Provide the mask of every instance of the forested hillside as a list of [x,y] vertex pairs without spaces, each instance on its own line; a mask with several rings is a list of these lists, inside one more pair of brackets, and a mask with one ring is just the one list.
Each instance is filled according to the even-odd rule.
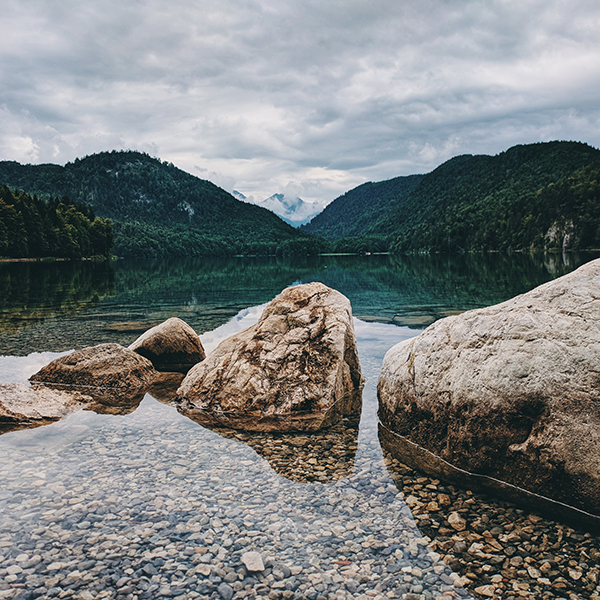
[[[450,160],[423,178],[413,193],[399,206],[379,220],[367,233],[379,232],[389,236],[392,250],[397,252],[440,251],[520,250],[529,248],[535,240],[535,248],[544,249],[550,228],[555,228],[550,207],[543,201],[553,196],[544,190],[600,159],[600,151],[585,144],[570,142],[552,142],[514,147],[496,156],[460,156]],[[554,210],[553,217],[575,223],[581,219],[577,212],[583,206],[563,206],[568,212],[559,216]],[[574,241],[581,240],[581,235],[572,235],[568,248],[583,248]],[[596,215],[596,224],[600,226],[600,215]]]
[[20,192],[14,192],[6,187],[0,187],[0,257],[22,258],[35,257],[79,258],[97,256],[110,256],[112,248],[112,223],[108,220],[96,217],[93,211],[84,205],[64,199],[53,199],[47,202]]
[[304,246],[307,252],[316,252],[320,247],[318,241],[297,231],[268,210],[239,201],[217,186],[143,153],[128,151],[119,152],[113,151],[93,155],[62,166],[48,164],[38,165],[23,165],[10,161],[0,162],[0,183],[43,198],[64,197],[89,205],[100,216],[112,219],[114,224],[114,252],[121,256],[187,256],[286,253],[290,247]]
[[324,210],[307,224],[301,227],[302,230],[319,235],[331,241],[363,235],[379,218],[408,197],[413,191],[421,180],[422,175],[412,175],[374,183],[370,182],[361,185],[345,193],[326,206]]
[[[559,248],[574,249],[599,247],[600,213],[598,203],[598,165],[600,151],[585,144],[573,142],[552,142],[516,146],[496,156],[466,155],[455,157],[428,174],[412,178],[399,178],[374,184],[364,184],[336,199],[305,228],[309,231],[319,233],[335,241],[335,249],[339,251],[448,252],[500,250],[551,249]],[[395,187],[400,181],[405,185],[404,192],[393,195]]]

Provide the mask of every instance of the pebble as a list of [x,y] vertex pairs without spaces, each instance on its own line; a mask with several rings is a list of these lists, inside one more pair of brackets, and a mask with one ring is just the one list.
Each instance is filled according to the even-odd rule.
[[[439,554],[443,563],[451,567],[461,586],[474,593],[477,597],[510,600],[578,600],[583,599],[600,600],[600,536],[584,528],[577,530],[563,523],[545,518],[499,499],[445,485],[437,480],[426,477],[386,454],[385,459],[388,470],[397,487],[405,498],[414,497],[412,512],[430,548]],[[440,509],[430,513],[428,508],[434,501]]]
[[[265,569],[263,561],[261,556],[259,552],[253,551],[245,552],[241,557],[241,561],[249,572],[261,572]],[[286,571],[288,571],[288,578],[291,573],[285,566]],[[277,572],[283,573],[281,578],[286,577],[281,570]]]
[[[363,397],[363,419],[351,418],[319,434],[258,434],[206,429],[180,415],[173,407],[146,397],[136,411],[121,416],[78,412],[52,426],[0,435],[0,599],[49,598],[143,600],[170,598],[210,600],[370,600],[452,600],[482,598],[509,600],[600,600],[599,576],[600,538],[469,491],[456,489],[412,470],[382,453],[377,436],[375,385],[383,354],[390,344],[379,342],[377,352],[358,340],[362,367],[368,381]],[[243,557],[259,556],[263,569],[252,570]]]
[[[375,385],[381,357],[362,364],[371,386],[364,396],[370,418],[359,426],[358,415],[317,434],[260,434],[206,429],[179,414],[173,407],[147,397],[135,412],[120,416],[79,412],[51,426],[18,432],[18,445],[0,435],[0,491],[0,556],[0,582],[16,594],[31,593],[43,586],[46,591],[41,597],[81,599],[84,591],[99,599],[140,600],[164,598],[309,600],[389,599],[415,594],[426,600],[446,599],[452,570],[429,547],[386,469],[377,437]],[[6,581],[8,567],[19,569],[13,582]],[[17,559],[21,555],[40,557],[37,564]],[[44,475],[45,486],[33,486]]]

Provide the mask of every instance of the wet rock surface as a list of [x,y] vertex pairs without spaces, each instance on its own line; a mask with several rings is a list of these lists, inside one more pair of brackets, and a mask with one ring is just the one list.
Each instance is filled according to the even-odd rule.
[[450,477],[442,462],[475,474],[484,475],[600,516],[600,326],[600,261],[595,260],[569,274],[501,304],[468,312],[438,321],[418,336],[395,346],[385,356],[378,389],[380,419],[387,428],[430,452],[441,460],[428,460],[424,454],[415,452],[411,466],[420,468],[435,476]]
[[360,408],[363,379],[358,358],[350,303],[345,296],[320,283],[312,283],[286,289],[266,307],[258,323],[223,341],[208,357],[189,372],[178,391],[181,412],[207,424],[223,425],[239,429],[265,431],[316,430],[333,424],[346,414],[356,412]]
[[78,350],[53,361],[30,377],[30,382],[36,382],[86,387],[105,388],[144,388],[150,385],[156,376],[156,371],[149,360],[132,351],[114,343],[107,343]]
[[130,345],[129,349],[150,360],[156,369],[160,371],[187,373],[191,367],[200,362],[206,357],[205,352],[199,337],[192,327],[179,318],[173,317],[160,324],[148,330]]
[[12,430],[29,427],[34,427],[50,423],[64,417],[74,411],[82,408],[93,401],[90,397],[78,392],[65,392],[41,386],[29,387],[22,383],[0,384],[0,433],[4,433]]

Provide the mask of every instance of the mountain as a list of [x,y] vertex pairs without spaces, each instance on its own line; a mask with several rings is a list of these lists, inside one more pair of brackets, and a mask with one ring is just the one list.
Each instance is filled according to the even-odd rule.
[[463,155],[454,157],[426,175],[392,179],[384,182],[363,184],[335,200],[303,229],[335,241],[336,251],[391,250],[395,252],[446,252],[566,248],[571,249],[600,247],[600,210],[596,210],[598,183],[596,176],[600,151],[586,144],[575,142],[548,142],[513,147],[495,156],[481,155]]
[[[307,202],[298,197],[290,197],[284,194],[277,193],[261,201],[256,201],[252,200],[253,203],[269,210],[294,227],[298,227],[310,221],[315,215],[321,211],[321,206],[313,203]],[[250,202],[251,200],[237,190],[233,190],[233,196],[242,201]]]
[[321,206],[313,203],[307,202],[298,197],[292,198],[284,194],[276,193],[257,204],[270,210],[295,227],[298,227],[310,221],[315,215],[321,211]]
[[[538,196],[550,198],[547,190],[600,160],[600,151],[586,144],[575,142],[549,142],[513,147],[495,156],[458,156],[448,161],[424,177],[410,196],[377,221],[368,231],[386,235],[391,241],[391,249],[396,252],[446,251],[469,251],[548,249],[556,244],[545,241],[551,229],[558,227],[563,219],[579,223],[579,209],[566,206],[567,212],[561,215],[554,213],[549,203],[540,202]],[[577,244],[566,245],[565,249],[582,248]],[[600,227],[600,216],[597,212],[596,223]],[[572,235],[572,242],[579,238]]]
[[421,180],[422,175],[411,175],[374,183],[372,182],[365,183],[349,191],[332,201],[321,213],[317,215],[307,224],[303,226],[302,230],[321,236],[329,240],[335,241],[344,238],[364,235],[377,220],[412,193]]
[[211,182],[200,179],[177,168],[173,164],[164,162],[143,153],[132,151],[114,151],[95,154],[62,166],[52,164],[22,165],[13,161],[0,162],[0,184],[42,198],[61,198],[66,196],[72,200],[90,206],[99,217],[112,219],[114,226],[114,252],[121,256],[191,256],[241,254],[272,254],[292,246],[301,248],[303,241],[311,247],[316,243],[267,210],[238,200]]

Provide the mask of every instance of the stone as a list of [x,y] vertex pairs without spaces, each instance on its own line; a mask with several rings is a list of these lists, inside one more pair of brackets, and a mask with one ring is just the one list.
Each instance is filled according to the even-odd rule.
[[259,552],[255,551],[248,551],[241,555],[241,560],[244,565],[249,572],[260,572],[264,571],[264,564],[261,556]]
[[30,378],[30,382],[37,382],[76,386],[119,389],[124,388],[132,389],[146,387],[152,383],[156,376],[156,372],[151,362],[138,354],[115,343],[106,343],[82,349],[57,359],[48,364]]
[[130,345],[129,349],[150,360],[158,371],[176,372],[187,373],[191,367],[205,359],[205,352],[199,337],[192,327],[177,317],[173,317],[160,324],[148,330]]
[[17,428],[41,425],[56,421],[73,412],[88,405],[93,399],[79,392],[69,392],[54,390],[44,386],[29,387],[22,383],[0,384],[0,432],[5,432]]
[[466,526],[466,521],[462,518],[458,512],[453,512],[448,516],[448,521],[452,528],[457,531],[461,531],[465,530]]
[[597,521],[600,515],[600,281],[600,260],[593,260],[573,272],[504,303],[439,320],[416,337],[396,345],[386,353],[378,384],[380,435],[383,444],[402,462],[448,481],[488,488],[511,499],[534,505],[539,510]]
[[486,585],[482,586],[476,587],[474,591],[478,594],[489,597],[494,597],[496,593],[495,587],[492,585]]
[[226,583],[222,583],[218,586],[217,590],[220,596],[223,600],[231,600],[233,596],[234,592],[232,587]]
[[314,431],[331,425],[360,408],[363,379],[356,349],[356,343],[350,303],[342,294],[320,283],[311,283],[286,289],[266,307],[258,323],[226,339],[202,362],[191,369],[177,392],[180,412],[201,423],[214,423],[238,429],[260,431]]

